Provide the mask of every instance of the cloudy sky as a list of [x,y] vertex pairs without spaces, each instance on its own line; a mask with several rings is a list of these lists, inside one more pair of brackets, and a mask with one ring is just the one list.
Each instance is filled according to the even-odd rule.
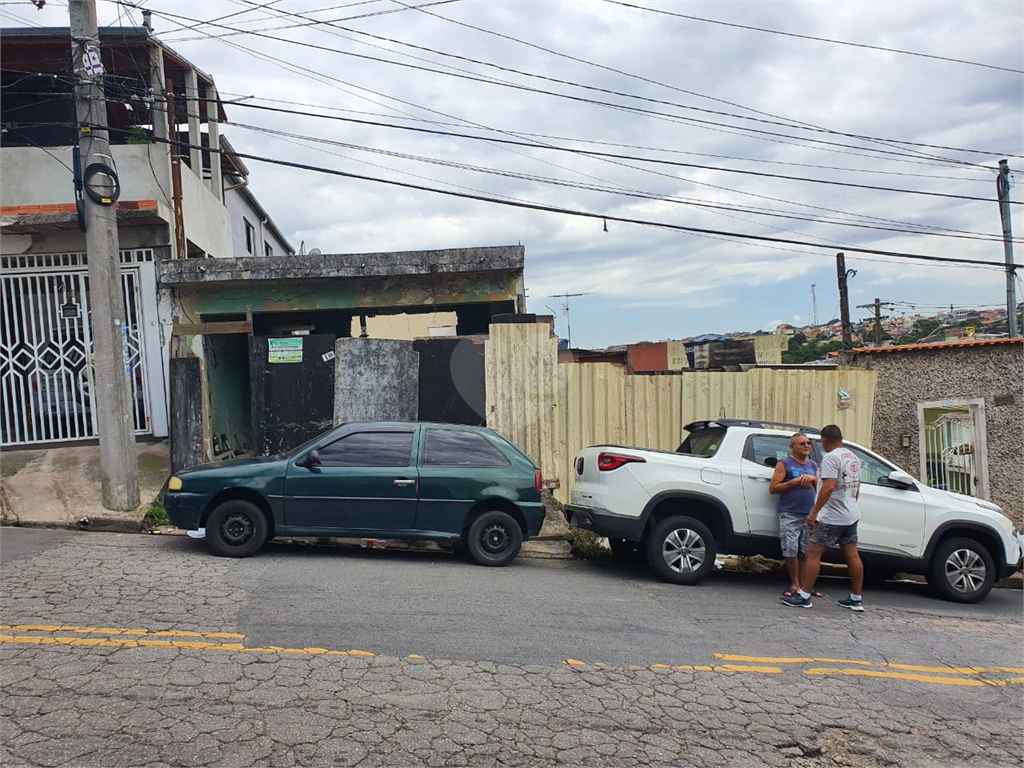
[[[1004,258],[995,186],[997,161],[1005,157],[1024,179],[1024,6],[1019,0],[972,2],[847,0],[750,2],[547,0],[190,1],[146,0],[158,36],[215,79],[224,100],[252,97],[227,107],[227,136],[238,151],[471,195],[595,214],[588,218],[502,205],[248,161],[252,189],[294,245],[340,253],[524,244],[529,311],[558,314],[557,331],[566,336],[563,293],[585,294],[569,299],[573,346],[591,347],[810,322],[814,284],[819,321],[838,316],[835,253],[846,249],[852,305],[901,301],[894,313],[932,313],[947,306],[1005,307],[1005,273],[996,268],[930,263],[849,251],[856,248],[995,262]],[[52,0],[39,12],[27,0],[0,8],[3,25],[67,25],[66,4]],[[139,25],[140,11],[100,0],[100,24]],[[794,240],[823,247],[759,241],[738,234]],[[1022,239],[1024,218],[1014,204],[1013,231]],[[654,225],[710,230],[721,234],[696,233]]]

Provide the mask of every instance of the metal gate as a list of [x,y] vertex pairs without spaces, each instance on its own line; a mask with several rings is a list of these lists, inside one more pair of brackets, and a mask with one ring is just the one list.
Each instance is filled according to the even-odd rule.
[[925,424],[924,431],[925,438],[924,447],[926,463],[927,482],[929,486],[967,495],[979,496],[979,483],[976,462],[976,425],[969,407],[952,411],[947,409],[933,421]]
[[[87,255],[79,253],[3,256],[0,261],[3,270],[0,348],[0,445],[7,446],[97,438],[98,434],[94,389],[94,373]],[[136,435],[152,433],[150,384],[147,363],[140,274],[144,266],[152,276],[153,251],[147,249],[120,253],[122,284],[125,305],[124,340],[128,360]]]

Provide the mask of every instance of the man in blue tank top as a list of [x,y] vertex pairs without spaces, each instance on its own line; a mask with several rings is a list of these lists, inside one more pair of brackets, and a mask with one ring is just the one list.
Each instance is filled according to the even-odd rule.
[[780,520],[780,540],[782,552],[792,587],[783,594],[790,596],[798,593],[805,574],[805,561],[808,531],[806,520],[815,503],[818,469],[818,464],[809,458],[811,453],[811,441],[804,433],[796,433],[791,437],[790,444],[791,455],[783,458],[777,462],[769,488],[769,493],[779,496],[778,509]]

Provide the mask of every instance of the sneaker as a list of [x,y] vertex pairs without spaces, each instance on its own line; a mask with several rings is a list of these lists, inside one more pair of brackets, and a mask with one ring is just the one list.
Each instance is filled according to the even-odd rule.
[[863,600],[854,600],[848,597],[838,602],[838,605],[856,612],[864,612]]
[[812,604],[809,598],[804,598],[798,592],[791,595],[784,595],[780,598],[782,603],[788,606],[795,607],[812,608]]

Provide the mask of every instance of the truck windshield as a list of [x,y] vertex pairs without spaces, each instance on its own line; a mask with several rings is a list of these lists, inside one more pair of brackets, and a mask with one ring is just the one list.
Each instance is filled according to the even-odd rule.
[[690,434],[679,447],[676,452],[683,454],[688,454],[701,457],[712,457],[718,449],[725,432],[724,428],[711,427]]

